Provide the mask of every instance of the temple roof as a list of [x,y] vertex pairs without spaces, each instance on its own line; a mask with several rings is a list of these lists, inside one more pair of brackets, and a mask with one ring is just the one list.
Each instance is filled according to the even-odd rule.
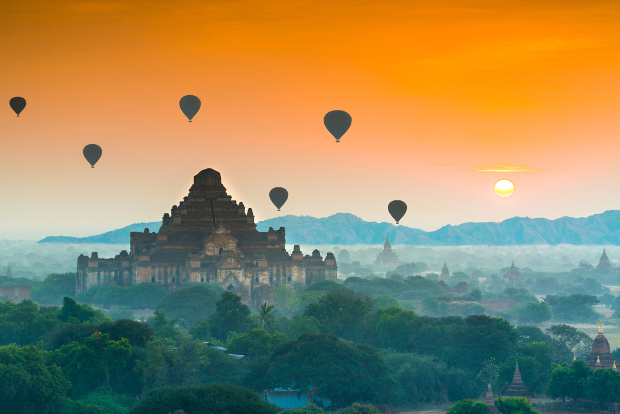
[[599,327],[599,331],[593,342],[592,349],[592,354],[597,355],[607,355],[611,354],[610,350],[610,346],[608,341],[603,333],[602,324],[602,320]]
[[502,394],[505,396],[517,396],[526,397],[531,396],[528,389],[522,381],[519,369],[518,362],[517,360],[515,368],[515,372],[511,384],[506,388]]
[[13,278],[12,271],[11,273],[10,267],[9,265],[5,276],[8,278]]
[[501,413],[495,405],[491,387],[491,384],[488,384],[487,394],[486,395],[485,402],[489,410],[489,414],[501,414]]
[[389,238],[390,237],[386,236],[386,240],[384,244],[384,251],[389,250],[391,250],[391,244],[389,240]]

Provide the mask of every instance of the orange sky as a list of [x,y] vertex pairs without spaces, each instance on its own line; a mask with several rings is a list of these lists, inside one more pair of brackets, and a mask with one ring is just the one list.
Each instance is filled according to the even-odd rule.
[[[54,234],[87,235],[141,221],[156,221],[186,194],[194,174],[208,166],[219,170],[232,197],[253,208],[259,220],[279,215],[266,196],[272,187],[285,186],[291,195],[280,213],[321,217],[348,211],[370,221],[390,221],[386,203],[402,198],[410,207],[401,224],[427,230],[468,221],[497,221],[517,215],[536,217],[584,216],[620,207],[620,193],[615,186],[620,173],[620,5],[617,0],[459,1],[210,1],[59,1],[0,2],[0,101],[7,105],[0,112],[0,238],[36,237]],[[353,116],[353,126],[338,145],[322,125],[323,114],[334,109],[346,110]],[[190,125],[177,106],[185,94],[199,95],[203,107]],[[88,143],[101,144],[104,154],[94,170],[89,168],[80,151]],[[516,193],[504,201],[492,194],[495,181],[507,177],[515,183]],[[29,104],[18,119],[7,104],[12,96],[24,96]],[[534,171],[501,173],[497,165]]]

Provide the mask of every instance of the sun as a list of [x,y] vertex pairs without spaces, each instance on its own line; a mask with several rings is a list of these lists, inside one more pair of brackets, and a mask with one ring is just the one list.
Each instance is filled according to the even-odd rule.
[[496,182],[494,188],[495,193],[498,197],[503,198],[508,198],[513,195],[515,188],[512,182],[505,179],[503,179]]

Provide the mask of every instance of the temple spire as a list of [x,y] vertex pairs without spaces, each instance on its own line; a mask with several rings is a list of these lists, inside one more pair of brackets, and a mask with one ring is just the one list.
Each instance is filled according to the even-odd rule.
[[602,320],[600,320],[599,331],[599,333],[603,333],[602,322]]

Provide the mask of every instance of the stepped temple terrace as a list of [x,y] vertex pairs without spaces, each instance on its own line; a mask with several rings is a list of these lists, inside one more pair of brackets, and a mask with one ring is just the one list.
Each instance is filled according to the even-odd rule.
[[157,283],[172,292],[185,282],[214,283],[239,295],[246,304],[257,307],[264,302],[271,303],[273,293],[277,285],[298,282],[307,285],[324,280],[337,281],[337,267],[334,255],[328,252],[324,260],[319,251],[314,249],[311,256],[303,254],[297,244],[290,255],[285,248],[285,228],[275,229],[271,228],[266,232],[257,232],[252,209],[246,210],[242,202],[238,203],[228,195],[218,172],[212,169],[205,169],[196,175],[187,197],[163,216],[162,225],[158,233],[150,233],[148,229],[130,234],[130,252],[123,250],[115,258],[101,259],[95,251],[90,257],[81,254],[77,262],[77,293],[96,285],[114,285],[125,286],[141,283]]

